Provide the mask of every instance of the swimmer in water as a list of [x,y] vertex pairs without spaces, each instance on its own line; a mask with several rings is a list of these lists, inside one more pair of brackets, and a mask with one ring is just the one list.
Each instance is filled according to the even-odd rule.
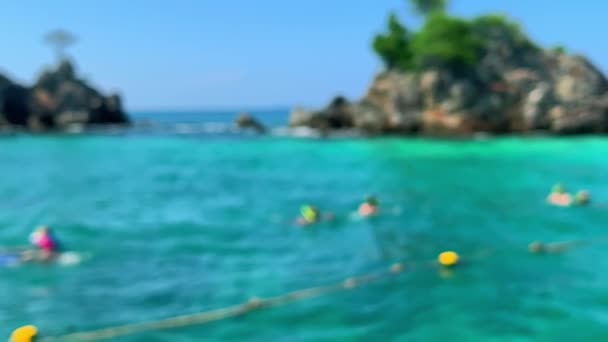
[[379,204],[375,196],[369,196],[365,201],[365,202],[360,205],[358,209],[358,214],[362,217],[368,217],[373,216],[377,214],[379,209]]
[[52,233],[51,229],[46,226],[41,226],[34,231],[30,236],[30,241],[33,245],[37,247],[38,251],[37,255],[28,254],[24,254],[25,261],[33,260],[45,261],[49,261],[55,258],[59,254],[60,250],[60,246],[57,240]]
[[298,225],[303,227],[311,225],[318,223],[322,221],[333,221],[336,217],[331,213],[329,212],[321,214],[321,213],[317,207],[310,205],[303,205],[300,211],[300,217],[295,221]]
[[566,191],[565,187],[560,184],[556,184],[553,188],[551,192],[547,198],[547,202],[552,205],[564,207],[570,206],[573,202],[572,196],[568,193]]
[[320,215],[319,211],[316,207],[309,205],[303,205],[300,211],[300,217],[297,219],[297,223],[302,226],[306,226],[317,223],[319,221]]

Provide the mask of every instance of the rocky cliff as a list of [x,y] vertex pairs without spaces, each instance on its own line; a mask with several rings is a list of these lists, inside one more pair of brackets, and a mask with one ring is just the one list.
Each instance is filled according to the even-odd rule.
[[66,60],[59,64],[56,69],[43,72],[33,86],[29,87],[14,83],[5,76],[0,75],[0,126],[24,128],[29,130],[38,131],[53,129],[64,129],[76,125],[111,124],[125,124],[129,122],[128,118],[123,110],[121,100],[118,95],[105,96],[77,76],[72,64]]
[[484,32],[490,36],[478,63],[470,70],[464,73],[445,67],[440,67],[408,72],[388,70],[376,76],[364,97],[351,103],[342,97],[337,97],[324,109],[313,111],[294,109],[290,119],[290,126],[305,126],[323,130],[348,129],[358,129],[365,133],[378,134],[394,133],[399,134],[466,135],[478,132],[499,133],[546,131],[558,134],[600,133],[608,131],[608,82],[600,70],[584,57],[566,54],[560,51],[546,50],[529,45],[519,44],[500,32]]

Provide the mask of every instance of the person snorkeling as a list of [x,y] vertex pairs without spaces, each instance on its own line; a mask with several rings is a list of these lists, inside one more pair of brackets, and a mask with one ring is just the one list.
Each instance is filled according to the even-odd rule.
[[573,201],[572,196],[567,192],[565,187],[561,184],[556,184],[552,189],[551,193],[547,196],[547,202],[552,205],[566,207],[571,205]]
[[[49,261],[55,258],[59,254],[60,250],[60,245],[58,241],[55,237],[51,230],[48,226],[39,226],[35,231],[30,234],[30,242],[37,248],[38,252],[37,259],[40,259],[40,261]],[[24,256],[25,259],[34,258],[33,256],[29,255]]]
[[379,204],[377,198],[374,196],[368,196],[364,202],[358,207],[358,214],[362,217],[368,217],[373,216],[377,214],[379,209]]

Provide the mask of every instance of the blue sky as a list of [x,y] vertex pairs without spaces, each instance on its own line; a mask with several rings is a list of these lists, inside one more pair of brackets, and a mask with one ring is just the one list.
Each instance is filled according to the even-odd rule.
[[[32,82],[43,67],[53,62],[52,50],[41,42],[43,35],[51,29],[64,28],[79,36],[79,43],[69,50],[83,75],[105,91],[121,91],[129,110],[154,109],[254,108],[297,105],[316,106],[326,103],[333,95],[343,94],[353,99],[361,96],[380,65],[370,48],[371,37],[383,29],[387,15],[392,10],[399,11],[404,22],[416,26],[420,21],[410,14],[405,0],[312,0],[302,1],[268,0],[112,0],[98,1],[64,0],[49,1],[43,0],[0,1],[0,41],[3,45],[0,61],[0,71],[19,81]],[[608,12],[608,2],[598,0],[576,1],[534,0],[452,0],[451,13],[467,16],[490,12],[505,13],[518,20],[535,40],[545,45],[563,44],[573,51],[587,55],[604,70],[608,70],[608,46],[605,42],[605,17]]]

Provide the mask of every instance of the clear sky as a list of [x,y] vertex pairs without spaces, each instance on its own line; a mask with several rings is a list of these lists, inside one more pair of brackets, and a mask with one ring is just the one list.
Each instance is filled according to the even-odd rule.
[[[275,0],[112,0],[97,1],[69,0],[8,0],[0,2],[0,40],[1,44],[0,71],[19,81],[32,82],[43,67],[53,62],[52,50],[41,42],[43,35],[50,30],[60,28],[73,32],[79,37],[79,43],[68,51],[75,59],[82,74],[106,91],[117,90],[123,95],[129,110],[148,109],[252,108],[299,105],[314,106],[323,104],[337,93],[353,98],[361,96],[380,65],[370,48],[371,36],[383,29],[387,15],[392,10],[399,11],[405,24],[416,25],[420,21],[408,14],[409,8],[404,0],[315,0],[297,1]],[[608,1],[600,0],[571,1],[563,0],[452,0],[451,13],[467,16],[488,12],[506,13],[520,22],[533,39],[545,45],[563,44],[573,51],[587,55],[604,70],[608,70],[608,47],[606,36]]]

